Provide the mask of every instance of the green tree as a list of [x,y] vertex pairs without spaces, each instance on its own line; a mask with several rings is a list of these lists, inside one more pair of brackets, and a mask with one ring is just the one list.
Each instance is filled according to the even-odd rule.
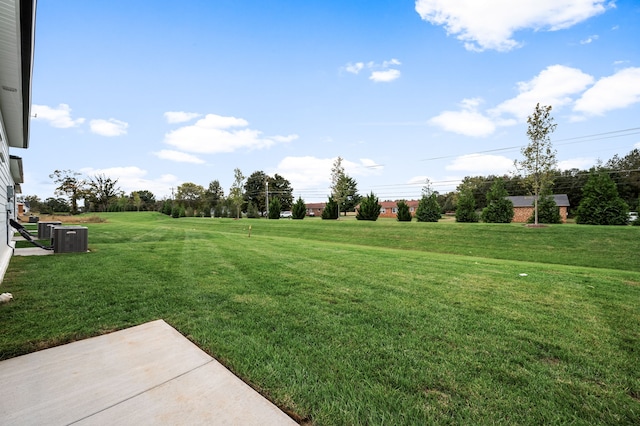
[[236,214],[236,219],[240,219],[240,213],[244,197],[243,194],[243,186],[245,178],[240,169],[236,168],[234,171],[234,181],[230,189],[229,195],[229,199],[234,207]]
[[85,196],[94,205],[93,210],[103,212],[107,211],[110,203],[121,194],[121,190],[117,185],[118,179],[112,179],[103,174],[99,174],[89,179],[88,186],[85,192]]
[[540,194],[544,193],[552,185],[557,162],[556,157],[556,152],[553,148],[549,136],[556,129],[556,125],[551,114],[552,106],[542,106],[538,103],[535,108],[533,114],[527,118],[528,127],[527,133],[530,143],[520,151],[524,157],[521,161],[515,160],[515,168],[524,174],[523,182],[532,192],[534,196],[534,212],[535,218],[534,223],[538,225],[538,201]]
[[[25,206],[28,207],[31,212],[41,212],[41,207],[43,203],[40,198],[36,195],[28,195],[24,196],[19,196],[18,200],[25,203]],[[67,205],[67,211],[69,211],[69,207]]]
[[338,219],[338,207],[336,202],[331,195],[330,197],[329,195],[328,199],[327,203],[326,203],[321,215],[321,218],[325,220]]
[[293,189],[289,181],[280,175],[276,173],[273,178],[269,178],[269,199],[274,198],[279,198],[281,205],[281,210],[291,210],[293,202]]
[[493,223],[510,223],[514,216],[514,207],[512,202],[505,197],[508,197],[508,193],[505,187],[504,180],[500,178],[496,178],[490,190],[486,195],[487,205],[482,211],[481,217],[484,222]]
[[257,208],[253,202],[249,202],[247,205],[247,218],[259,218],[260,214]]
[[619,195],[615,184],[607,172],[595,170],[594,169],[583,189],[583,197],[577,211],[576,223],[582,224],[601,225],[627,225],[629,209],[627,204]]
[[380,214],[380,209],[381,207],[378,200],[378,197],[371,192],[368,196],[365,197],[361,200],[359,208],[357,210],[356,219],[361,220],[376,221]]
[[478,222],[479,218],[477,212],[476,214],[475,200],[472,193],[469,191],[465,191],[459,194],[459,196],[456,211],[456,222]]
[[[550,224],[557,224],[562,223],[562,219],[560,215],[560,210],[555,201],[551,193],[542,194],[538,204],[539,212],[539,217],[538,219],[539,223]],[[533,223],[535,219],[533,212],[531,216],[528,220],[528,223]]]
[[41,213],[46,214],[65,213],[70,211],[70,208],[67,202],[64,198],[56,198],[50,197],[45,200],[43,207],[42,205]]
[[306,205],[304,201],[301,197],[299,197],[292,207],[292,218],[295,219],[303,219],[306,215]]
[[182,205],[186,208],[190,208],[194,210],[199,209],[205,203],[203,203],[205,191],[203,186],[190,182],[186,182],[178,186],[176,194],[176,199],[178,203]]
[[156,209],[156,202],[155,195],[151,191],[145,190],[138,190],[140,191],[135,191],[140,199],[140,206],[138,207],[134,198],[134,193],[132,192],[130,196],[132,201],[132,205],[136,206],[139,210],[146,211],[152,211]]
[[630,206],[637,205],[640,199],[640,149],[636,148],[623,157],[619,157],[617,154],[605,164],[605,167],[615,172],[611,176],[617,186],[619,196]]
[[55,170],[49,177],[54,180],[54,184],[58,185],[55,189],[55,195],[63,195],[69,198],[71,205],[71,214],[78,214],[78,200],[84,198],[86,186],[86,180],[81,178],[80,179],[81,173],[70,170]]
[[357,186],[357,182],[351,177],[345,174],[341,176],[337,186],[341,192],[343,197],[341,198],[343,199],[342,203],[339,207],[341,212],[343,212],[343,215],[350,211],[354,211],[356,206],[359,204],[362,198],[358,193]]
[[397,220],[400,221],[410,221],[412,220],[412,216],[410,212],[408,204],[403,200],[401,200],[397,202]]
[[245,202],[254,204],[262,216],[266,210],[266,196],[265,198],[268,176],[262,171],[254,171],[247,179],[244,186],[245,196]]
[[278,219],[280,218],[281,206],[280,200],[278,197],[274,197],[270,199],[269,204],[269,209],[268,218],[271,219]]
[[416,213],[417,222],[437,222],[441,217],[441,208],[437,200],[437,192],[432,190],[429,181],[422,189],[422,195]]
[[135,191],[131,193],[131,197],[133,205],[134,205],[139,213],[140,209],[140,208],[142,204],[142,200],[139,193],[136,191]]
[[337,157],[333,164],[331,172],[331,195],[337,205],[338,215],[342,211],[346,215],[346,211],[351,211],[360,202],[362,198],[357,192],[357,182],[352,178],[346,174],[342,163],[343,159],[341,157]]
[[221,186],[218,180],[213,180],[215,181],[210,182],[208,187],[205,192],[204,196],[205,198],[205,202],[209,211],[213,210],[215,216],[215,211],[218,206],[218,204],[224,201],[224,191]]

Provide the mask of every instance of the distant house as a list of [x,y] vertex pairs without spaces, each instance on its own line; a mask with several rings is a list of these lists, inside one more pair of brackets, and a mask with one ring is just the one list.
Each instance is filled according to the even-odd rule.
[[[391,201],[387,200],[379,203],[381,206],[380,213],[379,217],[396,218],[397,216],[397,203],[402,200]],[[409,206],[409,210],[413,218],[415,216],[417,208],[418,208],[419,200],[405,200],[406,204]]]
[[[514,205],[514,215],[513,222],[522,223],[526,223],[533,214],[534,212],[534,205],[535,196],[511,196],[507,197]],[[566,194],[557,194],[553,196],[556,205],[559,207],[562,223],[566,223],[568,212],[568,208],[570,205],[568,197]]]
[[306,215],[309,216],[321,216],[322,212],[324,209],[326,205],[326,203],[322,202],[318,203],[307,203],[306,206]]
[[0,175],[0,215],[3,219],[0,222],[0,282],[11,258],[15,244],[12,240],[13,230],[9,224],[9,219],[16,219],[16,195],[22,191],[20,185],[24,180],[22,158],[9,153],[15,149],[28,149],[31,99],[31,82],[33,62],[35,19],[35,0],[0,0]]

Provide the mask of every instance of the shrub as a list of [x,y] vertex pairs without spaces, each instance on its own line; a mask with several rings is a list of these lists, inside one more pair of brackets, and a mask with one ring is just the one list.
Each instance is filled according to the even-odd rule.
[[[560,210],[556,203],[554,199],[551,195],[548,194],[541,197],[538,202],[538,223],[550,224],[554,224],[563,223],[560,215]],[[528,223],[535,223],[535,210],[531,216],[528,220]]]
[[429,195],[423,193],[422,197],[419,203],[416,213],[416,217],[418,222],[437,222],[441,217],[441,208],[437,200],[437,195],[434,191]]
[[456,217],[456,222],[478,222],[479,218],[475,210],[475,200],[472,193],[469,191],[463,191],[460,195],[457,205],[455,217]]
[[322,213],[321,218],[327,220],[334,219],[334,220],[338,218],[338,206],[333,197],[329,197],[324,209],[323,209]]
[[583,188],[583,197],[577,210],[576,223],[582,224],[603,225],[627,225],[628,217],[629,208],[625,201],[619,197],[616,185],[607,173],[601,172],[593,172],[590,176]]
[[249,202],[247,206],[247,214],[246,212],[247,218],[256,218],[260,217],[259,212],[256,206],[253,202]]
[[171,216],[174,218],[179,218],[180,216],[180,207],[176,205],[175,207],[174,205],[171,211]]
[[491,223],[510,223],[514,216],[514,207],[512,202],[506,198],[509,195],[505,188],[503,179],[497,177],[492,185],[491,189],[486,193],[487,205],[482,211],[481,217],[484,222]]
[[280,199],[276,197],[274,197],[270,200],[269,205],[268,219],[278,219],[280,218],[281,206]]
[[377,197],[371,191],[370,195],[369,195],[361,199],[360,205],[357,210],[356,219],[359,220],[363,220],[376,221],[380,214],[380,205]]
[[299,197],[292,207],[292,218],[295,219],[303,219],[306,215],[306,205],[304,201]]
[[397,220],[400,221],[410,221],[412,220],[412,216],[410,212],[409,207],[405,201],[403,200],[402,200],[397,203]]

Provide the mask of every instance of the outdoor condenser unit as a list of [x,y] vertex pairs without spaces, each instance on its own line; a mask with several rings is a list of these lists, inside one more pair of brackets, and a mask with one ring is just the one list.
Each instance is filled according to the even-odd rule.
[[42,222],[38,222],[38,238],[41,239],[50,239],[52,236],[51,231],[51,227],[54,226],[59,226],[63,223],[59,221],[40,221]]
[[88,252],[88,228],[80,226],[55,226],[51,228],[51,245],[56,253]]

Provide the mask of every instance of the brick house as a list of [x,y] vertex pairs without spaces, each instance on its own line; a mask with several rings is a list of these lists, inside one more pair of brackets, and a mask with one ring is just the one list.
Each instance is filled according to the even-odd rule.
[[306,215],[309,216],[315,216],[320,217],[326,205],[326,203],[322,202],[318,203],[307,203],[306,206]]
[[[380,213],[380,217],[393,218],[397,218],[397,203],[402,200],[398,200],[394,201],[384,201],[379,203],[381,206]],[[414,218],[419,204],[419,200],[405,200],[406,203],[409,207],[409,211]]]
[[[533,214],[534,212],[534,205],[535,196],[511,196],[507,197],[514,205],[514,217],[512,222],[521,223],[526,223]],[[552,196],[556,204],[560,210],[560,215],[562,223],[566,223],[568,212],[568,208],[570,205],[568,197],[566,194],[557,194]]]

